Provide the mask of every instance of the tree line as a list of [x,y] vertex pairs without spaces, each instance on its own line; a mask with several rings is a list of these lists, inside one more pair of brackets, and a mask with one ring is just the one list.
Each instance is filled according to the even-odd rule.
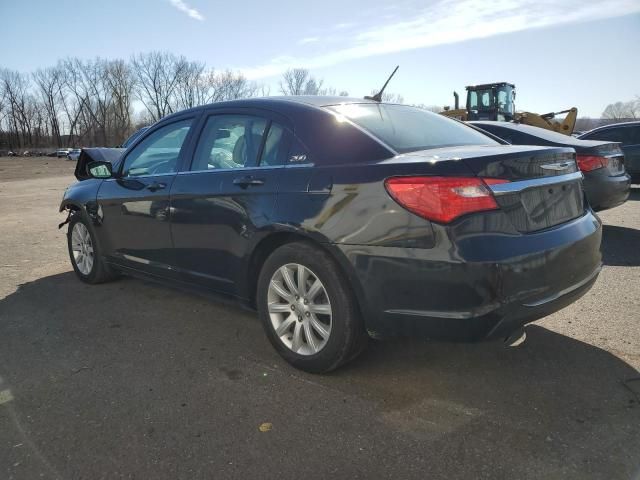
[[[61,60],[54,66],[26,73],[0,67],[0,150],[87,146],[113,146],[121,144],[132,132],[144,125],[149,125],[170,114],[191,107],[220,101],[270,95],[270,88],[247,79],[241,72],[209,69],[206,64],[165,52],[151,52],[134,55],[127,61],[120,59],[111,60],[98,58],[91,60],[72,58]],[[314,77],[308,69],[297,68],[284,71],[278,84],[280,95],[329,95],[348,96],[348,92],[325,85],[323,80]],[[640,118],[640,96],[633,101],[611,103],[605,108],[601,117],[610,121]],[[404,103],[403,96],[386,92],[382,100],[395,103]],[[437,106],[417,105],[433,111],[441,111]]]
[[[72,58],[61,60],[54,66],[27,73],[0,68],[0,150],[7,150],[83,146],[113,146],[121,144],[130,134],[141,126],[153,123],[167,115],[191,107],[221,101],[270,95],[269,88],[249,80],[241,73],[228,70],[215,71],[202,62],[191,61],[184,57],[165,52],[151,52],[132,56],[128,61],[120,59],[112,60],[98,58],[91,60]],[[280,95],[347,95],[346,91],[337,92],[335,88],[325,86],[323,80],[314,78],[307,69],[291,69],[284,73],[280,82]]]
[[[152,52],[133,56],[129,61],[100,59],[86,60],[70,58],[59,61],[55,66],[41,69],[29,74],[22,73],[4,68],[0,69],[0,147],[10,149],[94,145],[117,146],[139,126],[152,123],[167,115],[180,110],[207,103],[266,94],[265,89],[246,79],[240,72],[209,70],[205,64],[164,52]],[[134,101],[143,106],[142,112],[134,114]]]

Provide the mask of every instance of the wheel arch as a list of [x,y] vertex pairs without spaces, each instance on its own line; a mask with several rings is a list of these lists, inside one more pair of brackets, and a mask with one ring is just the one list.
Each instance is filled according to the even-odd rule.
[[357,277],[353,267],[342,251],[330,243],[326,242],[321,242],[310,236],[299,232],[283,231],[271,232],[260,240],[253,249],[245,270],[245,276],[246,282],[243,296],[247,298],[251,307],[256,308],[257,280],[265,261],[273,251],[286,244],[296,242],[305,242],[328,253],[336,262],[341,272],[347,280],[356,298],[357,304],[361,314],[365,315],[366,307],[362,286]]
[[59,209],[59,212],[63,212],[65,210],[72,212],[82,211],[82,207],[78,202],[68,199],[66,199],[61,202]]

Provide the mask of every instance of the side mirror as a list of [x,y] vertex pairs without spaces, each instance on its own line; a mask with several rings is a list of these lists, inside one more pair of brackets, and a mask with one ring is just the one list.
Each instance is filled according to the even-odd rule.
[[90,176],[94,178],[101,179],[112,178],[112,165],[110,162],[100,161],[92,161],[87,166],[87,170]]

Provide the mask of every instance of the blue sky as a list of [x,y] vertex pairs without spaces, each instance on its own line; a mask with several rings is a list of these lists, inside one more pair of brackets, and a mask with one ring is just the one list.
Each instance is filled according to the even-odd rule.
[[253,80],[271,86],[271,94],[278,94],[277,79],[284,69],[296,66],[308,67],[327,84],[359,97],[379,86],[397,63],[401,68],[387,90],[404,95],[406,103],[451,104],[453,88],[462,94],[465,85],[506,80],[517,85],[516,108],[542,113],[577,106],[581,115],[598,116],[607,104],[619,100],[629,100],[640,94],[640,0],[591,1],[587,0],[396,0],[326,0],[315,2],[285,0],[224,2],[213,0],[112,0],[108,2],[69,0],[24,0],[20,2],[0,0],[0,66],[26,71],[49,65],[66,56],[121,58],[149,50],[166,50],[208,63],[210,67],[240,69]]

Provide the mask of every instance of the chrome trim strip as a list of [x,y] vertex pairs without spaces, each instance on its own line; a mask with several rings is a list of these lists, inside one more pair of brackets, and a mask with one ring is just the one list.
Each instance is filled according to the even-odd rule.
[[582,172],[578,171],[572,173],[547,177],[541,177],[520,181],[489,185],[489,187],[493,194],[497,196],[518,193],[528,189],[532,188],[563,183],[579,180],[583,178]]
[[278,166],[261,166],[249,167],[227,168],[217,168],[202,170],[186,171],[182,171],[178,172],[178,175],[194,174],[199,173],[229,172],[239,172],[237,173],[247,172],[255,170],[265,170],[280,169],[284,167],[282,164]]
[[581,281],[561,291],[537,301],[530,303],[526,303],[522,306],[529,307],[538,307],[556,300],[582,287],[587,284],[596,278],[600,272],[602,268],[602,264],[600,264],[590,275]]
[[149,174],[134,176],[136,175],[125,176],[111,177],[104,179],[105,181],[128,180],[133,180],[149,178],[158,177],[168,177],[176,175],[176,172],[171,172],[167,173],[153,174]]
[[245,172],[250,172],[256,170],[273,170],[287,168],[292,168],[311,167],[315,165],[312,163],[307,163],[303,164],[289,164],[273,166],[258,166],[250,167],[228,168],[218,168],[202,170],[188,171],[181,171],[176,174],[180,175],[184,175],[200,173],[232,172],[236,172],[240,173]]
[[469,311],[441,311],[402,309],[387,309],[384,313],[396,315],[401,315],[421,317],[443,318],[452,319],[468,319],[484,315],[500,307],[499,303],[495,302],[474,309]]

